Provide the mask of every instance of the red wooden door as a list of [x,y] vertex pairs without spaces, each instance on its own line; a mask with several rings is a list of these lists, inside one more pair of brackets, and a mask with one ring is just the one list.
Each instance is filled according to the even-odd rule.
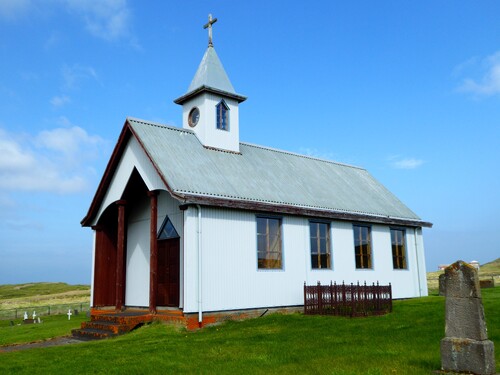
[[179,307],[179,269],[180,265],[179,258],[179,248],[180,238],[171,238],[173,239],[161,240],[158,241],[158,270],[157,274],[158,280],[157,306],[162,306]]
[[93,305],[94,307],[103,306],[114,306],[116,302],[116,264],[117,260],[116,241],[116,237],[104,230],[96,231],[96,241],[94,279],[94,298]]

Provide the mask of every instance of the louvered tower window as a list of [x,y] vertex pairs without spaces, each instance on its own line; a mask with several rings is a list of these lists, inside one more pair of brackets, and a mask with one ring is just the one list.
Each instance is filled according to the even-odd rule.
[[228,131],[229,129],[229,108],[223,99],[216,106],[216,118],[217,116],[216,123],[217,129],[225,130]]

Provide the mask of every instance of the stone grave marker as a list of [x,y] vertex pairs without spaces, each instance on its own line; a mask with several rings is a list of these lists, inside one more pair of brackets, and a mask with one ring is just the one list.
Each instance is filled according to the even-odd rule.
[[445,322],[445,337],[441,341],[441,353],[442,371],[464,372],[481,375],[488,375],[495,374],[495,364],[494,343],[487,338],[487,332],[477,270],[463,261],[458,261],[445,269],[444,285],[446,313]]
[[444,273],[440,275],[439,276],[439,296],[445,296],[445,275]]

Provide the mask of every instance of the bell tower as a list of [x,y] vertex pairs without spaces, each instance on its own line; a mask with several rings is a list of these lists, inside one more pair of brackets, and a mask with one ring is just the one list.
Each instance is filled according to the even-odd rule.
[[212,25],[218,20],[209,15],[208,23],[203,26],[208,32],[208,47],[189,87],[186,94],[173,101],[177,104],[182,105],[183,112],[182,117],[183,128],[193,130],[200,141],[206,147],[239,153],[239,120],[238,105],[247,98],[236,93],[213,46],[212,37]]

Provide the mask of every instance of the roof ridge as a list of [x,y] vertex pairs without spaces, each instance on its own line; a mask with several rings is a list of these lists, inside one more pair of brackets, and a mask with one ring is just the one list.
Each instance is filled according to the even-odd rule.
[[271,151],[285,154],[298,157],[319,161],[337,165],[342,166],[358,169],[366,171],[366,168],[361,167],[344,163],[334,161],[317,157],[302,154],[285,150],[283,150],[266,146],[258,145],[246,142],[240,142],[240,145],[246,145],[246,146],[258,148]]
[[128,116],[126,120],[131,121],[142,124],[152,126],[164,128],[170,130],[172,130],[187,133],[194,135],[195,135],[194,131],[190,130],[191,129],[180,128],[175,126],[162,124],[158,122],[147,120],[140,119]]

